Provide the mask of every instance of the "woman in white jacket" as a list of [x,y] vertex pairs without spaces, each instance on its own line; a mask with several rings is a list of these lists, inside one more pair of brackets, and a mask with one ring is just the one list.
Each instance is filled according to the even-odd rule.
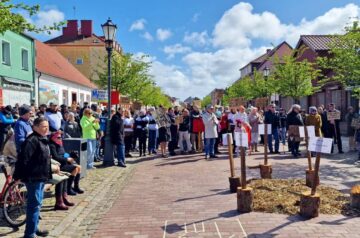
[[206,109],[206,112],[202,115],[202,119],[204,123],[205,129],[204,137],[205,139],[205,159],[208,159],[208,155],[211,158],[217,158],[217,157],[214,152],[214,147],[217,136],[218,138],[217,126],[219,122],[215,114],[214,113],[214,108],[212,105],[208,105]]

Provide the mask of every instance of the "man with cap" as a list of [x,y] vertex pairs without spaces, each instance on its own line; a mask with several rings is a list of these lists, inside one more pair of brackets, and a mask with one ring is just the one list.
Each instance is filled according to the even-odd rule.
[[215,114],[214,113],[214,108],[211,104],[206,107],[206,113],[203,114],[202,119],[204,123],[205,129],[205,136],[204,134],[205,140],[205,159],[208,159],[208,155],[211,158],[217,158],[214,151],[215,142],[217,137],[218,137],[217,126],[219,122]]
[[36,115],[38,117],[44,117],[47,109],[47,105],[46,104],[42,104],[39,106],[39,110]]
[[29,134],[30,135],[33,131],[30,122],[30,120],[32,112],[30,106],[23,104],[19,109],[19,114],[20,118],[16,122],[14,130],[15,138],[16,149],[18,154],[20,153],[21,147],[23,143]]

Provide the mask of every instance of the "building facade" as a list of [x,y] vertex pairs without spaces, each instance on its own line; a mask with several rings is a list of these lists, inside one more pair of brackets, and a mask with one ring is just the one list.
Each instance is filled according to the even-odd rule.
[[2,101],[1,106],[6,105],[10,105],[14,106],[16,104],[22,105],[23,104],[30,104],[35,98],[34,90],[35,72],[35,53],[34,40],[28,36],[23,34],[19,34],[9,31],[7,31],[0,35],[0,53],[1,57],[0,72],[1,88],[0,88],[2,97],[1,100]]
[[48,104],[51,102],[59,104],[57,105],[66,104],[64,105],[78,104],[82,106],[84,102],[91,102],[91,91],[97,87],[65,58],[57,51],[53,48],[41,42],[37,41],[35,42],[37,55],[36,66],[36,100],[37,104]]
[[[107,54],[105,47],[104,36],[98,36],[93,33],[93,25],[92,20],[80,20],[80,28],[77,20],[67,20],[67,26],[63,28],[62,35],[60,36],[45,42],[45,43],[54,48],[59,52],[73,65],[84,75],[89,79],[93,81],[98,79],[98,72],[104,72],[107,66],[105,61]],[[121,46],[116,42],[114,42],[114,52],[121,53]]]

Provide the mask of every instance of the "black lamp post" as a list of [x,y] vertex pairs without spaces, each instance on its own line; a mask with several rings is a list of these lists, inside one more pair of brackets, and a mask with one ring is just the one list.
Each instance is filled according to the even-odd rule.
[[[268,78],[270,73],[270,69],[267,67],[265,67],[263,71],[263,73],[265,81],[267,81]],[[266,94],[268,92],[267,85],[266,86]],[[270,95],[270,100],[269,101],[271,101],[271,97]],[[268,102],[270,103],[272,102]]]
[[114,165],[114,161],[113,144],[111,143],[110,134],[110,130],[111,108],[111,58],[117,27],[109,18],[106,23],[101,25],[104,34],[107,53],[108,53],[108,88],[107,86],[108,94],[108,103],[107,107],[108,113],[108,119],[106,125],[105,143],[105,147],[103,165],[106,166],[110,166]]

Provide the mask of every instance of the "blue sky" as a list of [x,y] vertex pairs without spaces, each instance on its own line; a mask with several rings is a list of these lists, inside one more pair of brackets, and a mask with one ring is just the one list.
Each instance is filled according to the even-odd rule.
[[[118,1],[68,0],[62,1],[48,0],[22,1],[29,4],[41,4],[41,13],[33,18],[35,24],[40,25],[54,21],[70,19],[93,19],[95,33],[102,35],[100,25],[110,17],[118,26],[117,38],[125,51],[138,55],[143,54],[149,54],[153,63],[152,74],[157,82],[168,94],[184,99],[189,96],[203,97],[215,88],[224,88],[236,80],[239,75],[238,69],[254,58],[264,53],[266,49],[285,40],[294,45],[301,34],[322,34],[341,33],[344,26],[360,15],[360,1],[336,0],[260,0],[250,1],[216,0],[139,0]],[[41,40],[49,39],[60,33],[55,32],[53,36],[36,35]]]

